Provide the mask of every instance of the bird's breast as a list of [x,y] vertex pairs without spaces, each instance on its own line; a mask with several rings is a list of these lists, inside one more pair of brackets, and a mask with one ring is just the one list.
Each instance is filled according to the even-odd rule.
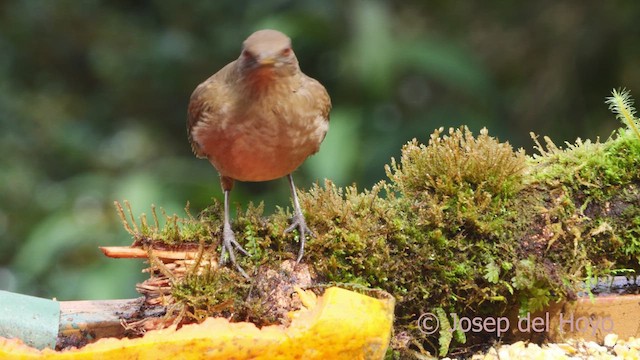
[[206,153],[210,161],[222,175],[241,181],[265,181],[282,177],[294,171],[309,156],[318,151],[328,127],[328,122],[303,99],[296,101],[295,97],[287,98],[264,98],[251,103],[240,104],[229,111],[217,121],[213,121],[195,132],[194,138]]

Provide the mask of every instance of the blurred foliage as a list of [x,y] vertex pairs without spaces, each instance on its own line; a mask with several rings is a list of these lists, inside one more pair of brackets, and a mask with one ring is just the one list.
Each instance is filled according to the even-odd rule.
[[[187,101],[195,86],[237,56],[242,40],[254,30],[271,26],[290,34],[303,70],[326,85],[334,104],[331,128],[320,153],[309,159],[296,174],[298,186],[305,188],[327,177],[340,186],[356,183],[367,188],[384,177],[384,165],[399,155],[402,143],[442,126],[468,125],[472,131],[487,126],[503,140],[530,149],[529,131],[550,135],[555,140],[606,137],[618,125],[608,114],[602,99],[612,87],[640,88],[640,28],[635,26],[640,14],[640,3],[628,1],[560,1],[473,3],[458,1],[294,1],[276,0],[254,1],[84,1],[8,0],[0,3],[0,127],[0,267],[0,289],[68,300],[135,296],[133,282],[142,279],[140,262],[103,259],[97,245],[125,245],[130,242],[112,207],[113,200],[129,199],[135,206],[154,205],[179,214],[188,201],[195,212],[222,195],[215,170],[206,162],[194,159],[186,139],[185,124]],[[231,199],[246,208],[249,201],[266,201],[266,214],[289,203],[288,188],[283,180],[254,184],[238,184]]]

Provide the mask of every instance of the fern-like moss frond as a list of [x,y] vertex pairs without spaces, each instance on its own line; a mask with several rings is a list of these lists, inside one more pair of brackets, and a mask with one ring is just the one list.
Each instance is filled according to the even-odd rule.
[[640,132],[637,118],[635,116],[635,109],[633,106],[633,100],[629,91],[623,88],[618,90],[614,89],[611,97],[608,97],[605,103],[609,105],[609,109],[615,114],[617,118],[629,127],[638,137],[640,140]]

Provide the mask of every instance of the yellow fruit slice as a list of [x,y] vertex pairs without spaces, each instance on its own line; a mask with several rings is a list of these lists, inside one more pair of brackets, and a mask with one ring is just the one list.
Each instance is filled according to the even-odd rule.
[[0,338],[0,359],[111,359],[115,360],[130,359],[273,359],[382,359],[389,344],[393,320],[394,300],[390,296],[384,299],[378,299],[332,286],[318,300],[307,291],[301,297],[306,307],[291,314],[292,322],[288,327],[278,326],[267,326],[259,329],[251,323],[231,323],[223,318],[210,318],[199,324],[187,325],[178,330],[174,327],[148,332],[144,337],[135,339],[103,339],[79,349],[60,351],[46,349],[41,351],[28,347],[19,341]]

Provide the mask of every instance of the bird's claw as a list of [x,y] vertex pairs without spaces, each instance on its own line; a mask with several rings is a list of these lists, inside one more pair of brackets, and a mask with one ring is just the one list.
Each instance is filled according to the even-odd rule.
[[300,242],[300,247],[298,255],[296,261],[296,265],[300,262],[303,256],[306,239],[307,234],[308,235],[313,238],[315,235],[313,231],[309,228],[302,213],[296,213],[292,218],[292,222],[290,226],[285,229],[284,233],[288,233],[292,231],[297,228],[298,230]]
[[220,259],[219,264],[224,265],[226,261],[225,253],[229,253],[229,258],[231,262],[244,277],[248,279],[249,277],[248,275],[237,262],[234,248],[243,254],[249,257],[249,254],[235,239],[234,233],[229,225],[225,224],[223,227],[223,239]]

